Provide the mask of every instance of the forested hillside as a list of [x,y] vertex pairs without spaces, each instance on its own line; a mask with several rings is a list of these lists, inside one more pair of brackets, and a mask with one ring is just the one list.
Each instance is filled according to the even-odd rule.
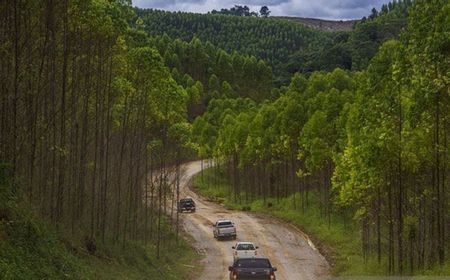
[[[133,8],[128,1],[116,0],[61,1],[7,0],[0,3],[0,272],[8,279],[32,278],[117,279],[142,279],[151,275],[156,279],[181,279],[195,276],[197,254],[180,235],[179,216],[176,210],[181,163],[194,158],[215,159],[216,166],[211,171],[213,189],[221,179],[229,199],[247,209],[254,203],[265,209],[274,208],[293,215],[318,211],[316,233],[335,233],[335,227],[350,229],[358,248],[351,248],[362,271],[368,274],[444,274],[450,270],[450,147],[450,3],[446,0],[401,0],[384,5],[381,11],[374,10],[350,31],[329,33],[309,28],[288,20],[263,17],[184,13]],[[352,259],[341,255],[339,273],[344,274]],[[342,254],[337,242],[333,254]]]
[[[164,202],[173,194],[173,184],[167,180],[167,166],[174,166],[189,154],[186,150],[191,126],[187,121],[187,105],[189,98],[185,89],[174,80],[157,50],[135,40],[132,30],[127,23],[133,15],[131,7],[119,1],[68,1],[3,1],[0,5],[0,86],[1,90],[0,141],[0,161],[6,164],[2,169],[2,174],[8,177],[19,207],[29,204],[33,216],[44,220],[44,224],[57,231],[60,239],[70,240],[69,253],[89,253],[95,256],[104,254],[98,247],[111,252],[120,247],[125,254],[129,245],[138,248],[127,264],[138,272],[134,278],[141,279],[145,273],[157,273],[161,279],[174,279],[182,276],[177,264],[170,267],[151,268],[151,262],[169,253],[181,257],[193,253],[188,249],[180,250],[174,244],[178,237],[178,222],[171,226],[164,213],[173,213],[173,207]],[[14,247],[14,240],[20,240],[20,232],[25,231],[24,236],[45,240],[46,235],[33,234],[35,219],[23,221],[25,226],[20,227],[22,214],[15,215],[15,207],[2,204],[0,208],[0,275],[9,275],[11,280],[36,270],[38,278],[57,277],[56,270],[64,275],[64,268],[46,263],[39,267],[14,265],[16,259],[34,254],[39,259],[39,250],[26,242],[23,247]],[[108,256],[111,263],[123,258],[121,254]],[[1,191],[9,201],[8,188],[2,186]],[[70,278],[84,278],[82,273],[72,275],[68,268]],[[15,249],[24,255],[9,254]],[[147,263],[144,268],[137,267],[140,262]]]
[[[331,71],[336,68],[347,69],[364,69],[381,44],[388,39],[396,38],[406,21],[408,2],[395,2],[379,13],[374,11],[371,17],[356,25],[355,31],[349,32],[327,33],[307,28],[290,21],[279,19],[234,16],[219,14],[209,14],[205,15],[136,9],[136,16],[133,20],[136,29],[132,35],[141,46],[148,45],[155,47],[163,58],[174,79],[186,88],[189,94],[188,116],[190,120],[203,113],[211,98],[228,97],[250,98],[258,102],[279,97],[278,85],[288,84],[293,73],[300,72],[308,75],[317,70]],[[145,32],[152,36],[147,37]]]
[[[304,209],[311,206],[308,197],[316,197],[322,221],[330,226],[334,223],[332,216],[344,220],[344,226],[356,222],[359,228],[364,262],[377,262],[377,270],[389,274],[415,274],[449,263],[450,201],[448,196],[450,169],[449,127],[450,115],[450,4],[443,0],[416,1],[409,13],[408,24],[398,40],[389,40],[382,45],[365,71],[349,72],[339,69],[329,72],[316,72],[307,77],[296,73],[288,87],[283,89],[279,98],[272,102],[256,104],[248,100],[216,100],[210,103],[206,113],[195,120],[193,130],[201,155],[206,158],[214,157],[219,164],[218,171],[225,173],[234,202],[248,205],[259,198],[269,208],[272,200],[288,202],[292,209]],[[359,28],[363,29],[384,18],[380,15],[371,22],[363,23]]]
[[230,53],[234,51],[247,55],[251,55],[267,61],[278,70],[281,64],[286,61],[289,55],[300,49],[316,47],[331,39],[327,34],[301,26],[292,22],[277,19],[249,17],[244,17],[216,14],[209,14],[205,15],[188,13],[177,13],[155,10],[145,10],[137,9],[136,15],[142,19],[145,25],[145,30],[151,35],[161,35],[166,34],[173,38],[178,38],[189,42],[195,35],[203,41],[208,41],[214,45]]
[[165,34],[174,39],[179,39],[189,42],[196,37],[202,41],[207,42],[229,53],[236,51],[241,54],[252,56],[265,61],[272,67],[277,85],[288,83],[291,75],[296,72],[309,73],[320,70],[330,71],[337,67],[344,69],[364,69],[380,45],[388,39],[396,38],[405,24],[407,15],[406,9],[411,5],[411,1],[397,1],[387,6],[381,12],[373,11],[370,17],[357,24],[354,31],[346,32],[329,33],[309,28],[293,21],[279,18],[255,17],[245,17],[221,14],[199,14],[176,12],[171,12],[148,9],[136,9],[136,22],[141,25],[144,30],[153,36],[161,36]]
[[406,25],[408,14],[408,9],[413,3],[408,0],[391,2],[382,6],[382,10],[378,11],[374,8],[371,12],[370,16],[364,18],[353,26],[353,30],[349,32],[338,32],[331,34],[332,40],[323,42],[318,48],[304,49],[297,51],[290,55],[284,67],[289,73],[299,72],[308,74],[318,70],[331,71],[338,67],[342,69],[355,70],[361,70],[365,69],[380,47],[386,40],[398,38],[401,31]]
[[230,54],[208,42],[204,43],[197,38],[193,38],[189,43],[178,39],[172,40],[167,36],[155,36],[148,43],[156,48],[162,55],[167,66],[172,69],[171,75],[176,81],[187,89],[188,93],[191,98],[189,114],[191,118],[203,112],[205,107],[211,99],[227,97],[231,98],[242,97],[247,97],[257,101],[262,101],[271,98],[271,92],[273,84],[273,76],[271,68],[266,62],[253,56],[242,55],[235,51]]

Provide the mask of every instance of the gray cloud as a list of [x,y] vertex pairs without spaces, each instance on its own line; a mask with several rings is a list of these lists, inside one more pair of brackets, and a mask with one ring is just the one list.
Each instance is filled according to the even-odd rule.
[[372,7],[378,8],[388,0],[316,0],[312,1],[308,0],[293,0],[286,3],[273,7],[272,6],[273,14],[294,16],[313,17],[332,19],[348,19],[361,18],[370,14]]
[[136,6],[146,8],[162,8],[174,6],[180,6],[188,4],[198,5],[202,5],[207,4],[208,0],[133,0],[133,5]]
[[290,0],[243,0],[245,1],[240,1],[240,4],[243,5],[257,5],[262,6],[264,5],[269,6],[273,5],[275,6],[284,3],[290,2]]
[[390,0],[134,0],[133,5],[144,8],[153,8],[174,11],[181,11],[205,13],[214,9],[219,10],[222,8],[229,8],[235,5],[248,5],[253,11],[258,11],[262,5],[268,5],[272,15],[281,16],[291,16],[310,17],[328,19],[358,19],[368,15],[373,7],[380,8],[383,3],[386,3]]

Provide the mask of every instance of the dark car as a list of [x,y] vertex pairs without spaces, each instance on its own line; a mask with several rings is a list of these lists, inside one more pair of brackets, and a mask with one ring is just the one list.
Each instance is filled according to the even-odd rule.
[[196,207],[195,203],[193,199],[189,197],[181,199],[180,200],[178,206],[178,211],[181,212],[185,211],[194,212],[196,211]]
[[277,269],[271,265],[269,259],[262,257],[255,257],[253,258],[240,258],[235,261],[232,266],[229,267],[230,275],[230,280],[248,280],[257,279],[276,280],[275,272]]

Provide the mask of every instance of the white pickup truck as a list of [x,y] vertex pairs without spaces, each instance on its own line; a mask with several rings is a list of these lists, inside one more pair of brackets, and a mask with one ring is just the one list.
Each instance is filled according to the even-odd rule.
[[234,261],[240,258],[251,258],[257,256],[257,252],[258,246],[256,246],[251,242],[237,242],[235,246],[232,247],[233,251],[233,257]]
[[214,224],[213,235],[214,233],[214,238],[218,239],[223,238],[230,238],[236,239],[237,235],[236,232],[236,228],[233,222],[229,220],[219,220]]

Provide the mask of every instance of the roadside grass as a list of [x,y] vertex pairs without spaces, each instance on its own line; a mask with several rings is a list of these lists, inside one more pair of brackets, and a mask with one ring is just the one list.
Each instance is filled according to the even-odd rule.
[[[228,183],[226,179],[222,176],[217,177],[217,173],[210,169],[204,170],[203,181],[199,173],[194,177],[192,185],[195,190],[210,199],[219,202],[229,208],[271,215],[292,223],[300,228],[312,238],[314,244],[316,245],[332,264],[333,274],[340,275],[367,275],[360,271],[362,261],[359,233],[351,225],[342,223],[340,217],[333,216],[329,225],[326,218],[321,216],[319,208],[315,206],[315,198],[311,193],[309,196],[309,207],[302,208],[298,205],[294,208],[292,197],[285,198],[278,201],[274,198],[267,198],[265,203],[262,198],[257,198],[245,203],[245,199],[241,199],[241,203],[235,201],[234,194],[229,192]],[[297,193],[297,204],[300,203],[299,196]],[[241,198],[245,198],[245,194],[241,194]],[[273,205],[268,208],[267,205]]]
[[170,239],[170,243],[162,252],[159,260],[156,256],[156,247],[151,245],[145,245],[139,242],[128,242],[126,246],[102,245],[99,249],[103,256],[89,257],[83,261],[88,261],[88,265],[93,269],[90,279],[169,279],[174,280],[187,278],[195,273],[193,264],[199,260],[199,257],[190,245],[181,237],[179,244],[175,244],[175,239]]
[[184,238],[180,236],[179,245],[175,241],[175,235],[168,228],[168,221],[166,226],[167,231],[163,233],[165,245],[158,260],[156,256],[156,248],[152,245],[145,245],[140,242],[130,242],[115,244],[111,241],[97,242],[95,253],[89,253],[86,249],[82,238],[65,234],[62,229],[58,230],[38,217],[30,207],[20,197],[20,187],[11,185],[6,179],[0,167],[0,279],[126,279],[148,279],[175,280],[189,278],[197,273],[193,265],[199,261],[200,257]]
[[[272,198],[267,198],[265,202],[262,198],[255,198],[245,201],[246,193],[240,195],[241,199],[236,201],[234,194],[230,192],[229,183],[224,175],[212,169],[205,169],[203,173],[203,181],[201,173],[193,177],[192,187],[202,195],[223,205],[227,208],[252,212],[271,216],[282,219],[295,225],[308,235],[316,246],[332,265],[332,274],[339,276],[373,276],[388,275],[387,258],[382,258],[379,265],[376,254],[371,254],[364,260],[361,240],[360,225],[350,217],[346,217],[343,213],[332,213],[329,222],[327,216],[321,214],[318,200],[314,192],[308,193],[308,202],[301,206],[300,194],[296,193],[296,205],[292,196],[280,199]],[[432,268],[415,273],[423,275],[450,275],[450,263],[440,267]]]

